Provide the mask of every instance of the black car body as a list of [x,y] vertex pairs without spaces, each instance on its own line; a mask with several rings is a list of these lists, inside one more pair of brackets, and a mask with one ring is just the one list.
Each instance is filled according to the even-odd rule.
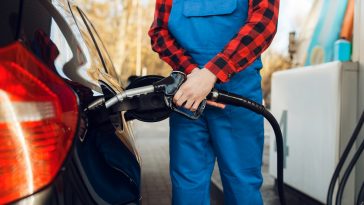
[[0,5],[0,186],[0,204],[10,203],[25,204],[140,204],[140,159],[134,145],[132,133],[123,113],[110,113],[103,109],[91,112],[84,112],[86,105],[102,95],[111,95],[124,89],[119,80],[106,50],[93,26],[81,9],[66,0],[1,0]]

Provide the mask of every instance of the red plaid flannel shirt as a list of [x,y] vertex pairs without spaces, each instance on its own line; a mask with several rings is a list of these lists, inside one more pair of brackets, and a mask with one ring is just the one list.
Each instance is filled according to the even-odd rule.
[[[226,46],[211,60],[204,66],[217,76],[221,82],[227,82],[232,75],[246,68],[258,58],[264,50],[268,48],[276,32],[278,19],[279,7],[279,0],[249,0],[249,5],[248,18],[246,23]],[[156,0],[155,17],[149,32],[151,39],[153,50],[159,54],[160,58],[166,62],[175,70],[179,70],[189,74],[192,70],[198,66],[187,52],[178,43],[173,37],[168,30],[168,21],[172,5],[172,0]]]

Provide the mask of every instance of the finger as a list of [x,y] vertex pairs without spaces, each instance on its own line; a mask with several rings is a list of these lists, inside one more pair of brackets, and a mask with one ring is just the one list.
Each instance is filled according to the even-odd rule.
[[183,93],[181,90],[178,90],[176,94],[174,95],[173,102],[176,104],[178,100],[182,97]]
[[207,103],[208,105],[223,109],[225,109],[226,105],[221,103],[218,103],[211,101],[208,100]]
[[196,111],[197,110],[199,106],[202,101],[203,100],[198,99],[200,100],[196,100],[193,105],[191,109],[189,110],[193,111]]
[[186,94],[186,84],[188,84],[188,82],[185,82],[185,83],[181,85],[181,86],[178,90],[173,99],[174,103],[177,104],[178,100],[183,96]]
[[193,99],[189,99],[189,101],[188,99],[184,107],[189,110],[191,110],[192,106],[194,102],[194,100]]
[[178,106],[182,106],[187,100],[187,96],[183,94],[176,102],[175,104]]

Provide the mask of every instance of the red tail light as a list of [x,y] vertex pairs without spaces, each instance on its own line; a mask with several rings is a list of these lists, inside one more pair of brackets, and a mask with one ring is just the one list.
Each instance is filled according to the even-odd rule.
[[0,194],[0,205],[31,194],[50,183],[59,170],[70,148],[76,129],[78,118],[78,109],[76,96],[66,84],[47,68],[26,49],[21,43],[18,42],[0,50],[0,185],[1,189]]

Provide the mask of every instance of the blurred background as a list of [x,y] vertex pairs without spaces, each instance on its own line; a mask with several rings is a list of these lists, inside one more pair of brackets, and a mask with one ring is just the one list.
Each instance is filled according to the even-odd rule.
[[117,72],[122,80],[127,80],[128,77],[132,75],[145,75],[149,74],[168,75],[171,69],[164,63],[160,61],[158,56],[151,50],[150,44],[150,40],[147,34],[153,19],[155,0],[77,0],[77,4],[82,5],[82,7],[97,29],[106,46],[113,61]]

